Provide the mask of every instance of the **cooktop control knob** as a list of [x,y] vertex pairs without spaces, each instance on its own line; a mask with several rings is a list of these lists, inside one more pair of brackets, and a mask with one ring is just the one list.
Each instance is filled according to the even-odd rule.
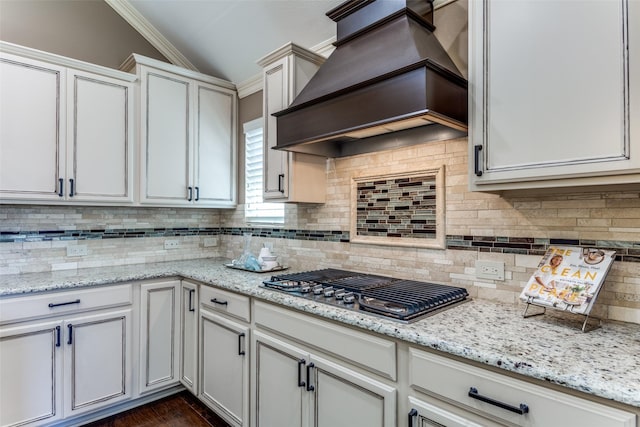
[[333,297],[335,292],[334,288],[331,286],[324,288],[324,296],[327,298]]
[[345,304],[353,304],[355,301],[355,296],[352,292],[348,292],[343,295],[343,300]]
[[342,289],[339,289],[335,290],[335,298],[338,300],[342,300],[345,294],[345,291]]
[[307,294],[311,292],[311,286],[307,283],[302,283],[300,287],[300,292],[304,294]]
[[318,296],[322,294],[324,289],[322,285],[315,285],[312,290],[314,295],[318,295]]

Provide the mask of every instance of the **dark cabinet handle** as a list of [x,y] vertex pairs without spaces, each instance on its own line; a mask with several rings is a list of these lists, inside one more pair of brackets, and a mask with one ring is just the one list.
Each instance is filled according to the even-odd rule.
[[412,408],[408,414],[408,427],[413,427],[414,425],[413,421],[414,421],[415,416],[419,415],[418,414],[418,411],[414,408]]
[[526,414],[530,411],[528,405],[521,403],[518,407],[504,403],[494,399],[484,396],[480,395],[478,391],[475,387],[470,387],[468,394],[469,397],[479,400],[512,412],[522,415]]
[[74,196],[75,192],[75,187],[74,183],[75,183],[74,179],[69,179],[70,187],[70,191],[69,196],[72,197]]
[[55,346],[58,347],[62,346],[61,345],[61,330],[60,326],[56,326],[56,342]]
[[188,188],[188,201],[192,201],[193,197],[192,198],[193,194],[193,189],[190,185]]
[[60,197],[64,197],[64,180],[63,178],[59,178],[58,181],[58,196]]
[[199,187],[197,186],[196,185],[195,190],[196,194],[195,199],[196,202],[199,201],[200,197],[199,196]]
[[79,304],[80,303],[80,299],[75,299],[77,300],[67,302],[59,303],[49,303],[47,307],[52,308],[60,306],[75,304]]
[[279,174],[278,177],[278,191],[282,193],[284,193],[284,179],[285,175],[283,174]]
[[244,350],[243,349],[242,343],[245,336],[245,333],[240,333],[238,336],[238,355],[244,356],[246,354]]
[[195,294],[195,290],[194,289],[190,289],[189,292],[189,298],[188,309],[190,312],[194,312],[195,310],[195,308],[193,306],[193,295]]
[[298,362],[298,386],[301,387],[305,387],[306,385],[305,381],[302,381],[302,371],[301,373],[302,368],[306,365],[306,363],[305,359],[300,359]]
[[480,166],[480,152],[484,146],[480,145],[475,145],[474,148],[474,163],[475,175],[479,177],[483,175],[483,172]]
[[216,300],[218,299],[215,298],[211,299],[211,302],[217,304],[226,306],[227,304],[228,306],[228,302],[226,301],[220,300]]
[[68,339],[67,344],[70,345],[72,344],[73,340],[72,341],[73,331],[73,326],[72,324],[68,324],[67,326],[68,330]]
[[311,370],[315,367],[314,363],[309,363],[311,364],[307,365],[306,372],[306,380],[307,384],[306,389],[308,391],[314,391],[315,389],[314,385],[311,384],[310,375],[311,377]]

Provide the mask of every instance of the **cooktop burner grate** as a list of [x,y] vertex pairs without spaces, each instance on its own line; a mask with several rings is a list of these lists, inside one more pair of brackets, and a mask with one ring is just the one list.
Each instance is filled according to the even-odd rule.
[[464,301],[468,296],[466,289],[447,285],[401,279],[335,269],[320,270],[272,276],[270,281],[264,281],[264,286],[296,294],[305,298],[354,310],[360,310],[406,322],[413,321],[441,308]]

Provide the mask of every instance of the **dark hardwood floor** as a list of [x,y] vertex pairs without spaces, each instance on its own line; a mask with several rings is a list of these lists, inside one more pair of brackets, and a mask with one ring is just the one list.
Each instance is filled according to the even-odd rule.
[[179,393],[92,423],[84,425],[86,427],[229,427],[228,424],[186,390]]

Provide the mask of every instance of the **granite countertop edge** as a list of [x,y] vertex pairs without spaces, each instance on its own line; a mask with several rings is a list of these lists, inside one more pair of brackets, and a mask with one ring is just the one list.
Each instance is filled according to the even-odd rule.
[[202,259],[197,260],[92,268],[45,273],[31,273],[19,275],[0,275],[0,298],[23,296],[34,293],[174,277],[180,277],[215,286],[390,337],[476,362],[628,405],[640,408],[640,355],[630,349],[640,345],[640,325],[604,321],[601,327],[585,334],[580,331],[579,324],[568,324],[568,320],[548,315],[523,320],[520,306],[477,300],[461,304],[414,323],[406,324],[322,304],[261,287],[262,282],[271,276],[267,273],[246,272],[224,267],[225,259]]

